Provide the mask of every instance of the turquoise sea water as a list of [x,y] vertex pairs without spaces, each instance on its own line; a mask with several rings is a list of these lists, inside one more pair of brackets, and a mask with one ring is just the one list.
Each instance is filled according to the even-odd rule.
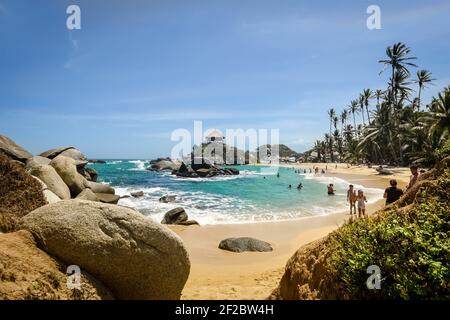
[[[143,198],[131,198],[121,199],[119,204],[133,207],[160,222],[165,212],[175,207],[181,206],[185,208],[190,218],[195,219],[202,224],[235,223],[243,223],[260,221],[283,220],[315,215],[321,215],[333,213],[347,208],[346,199],[346,191],[349,183],[341,179],[311,174],[299,174],[290,168],[279,168],[279,178],[269,168],[257,166],[242,166],[238,167],[242,173],[238,176],[229,176],[199,179],[178,178],[167,173],[150,172],[144,169],[150,164],[144,160],[110,160],[105,164],[93,164],[88,166],[95,168],[99,173],[99,181],[109,184],[116,188],[116,193],[120,195],[126,195],[133,191],[143,190],[145,194]],[[362,188],[371,203],[382,196],[383,190],[354,185],[357,189]],[[176,195],[176,202],[167,204],[161,203],[157,200],[163,195]],[[330,183],[334,183],[336,192],[335,196],[328,196],[326,186]],[[300,181],[303,185],[303,189],[299,192],[296,187]],[[293,189],[287,188],[290,183]]]

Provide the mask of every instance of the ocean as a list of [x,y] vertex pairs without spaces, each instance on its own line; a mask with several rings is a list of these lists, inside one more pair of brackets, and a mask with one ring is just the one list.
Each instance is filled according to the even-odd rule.
[[[290,168],[279,167],[279,178],[275,174],[267,173],[267,168],[260,166],[234,166],[240,170],[240,175],[192,179],[175,177],[168,172],[153,172],[145,169],[150,165],[148,160],[107,160],[107,164],[89,164],[89,166],[97,170],[99,174],[99,182],[107,183],[115,188],[118,195],[128,195],[134,191],[144,191],[144,196],[140,198],[125,198],[120,200],[119,204],[135,208],[145,215],[160,222],[165,212],[176,207],[184,207],[190,218],[197,220],[201,225],[214,224],[222,224],[245,223],[294,219],[302,217],[331,214],[347,209],[346,194],[349,182],[339,178],[310,174],[299,174]],[[367,188],[355,184],[355,189],[363,189],[370,204],[383,196],[383,190],[374,188]],[[176,201],[172,203],[160,203],[159,198],[165,195],[176,195]],[[327,187],[329,183],[333,183],[335,187],[335,196],[327,196]],[[300,191],[295,188],[301,181],[303,187]],[[287,187],[292,184],[292,190]]]

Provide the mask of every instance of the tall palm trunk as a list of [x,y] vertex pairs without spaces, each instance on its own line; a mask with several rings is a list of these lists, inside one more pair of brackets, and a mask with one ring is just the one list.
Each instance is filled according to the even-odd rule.
[[369,112],[368,105],[366,105],[366,109],[368,120],[369,126],[371,122],[371,121]]
[[419,85],[418,101],[418,107],[417,111],[420,111],[421,105],[421,97],[422,85]]

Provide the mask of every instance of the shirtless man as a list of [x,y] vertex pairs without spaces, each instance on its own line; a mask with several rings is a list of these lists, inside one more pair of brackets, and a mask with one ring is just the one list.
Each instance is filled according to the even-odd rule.
[[354,190],[354,186],[353,185],[349,185],[349,189],[347,191],[347,202],[349,202],[350,206],[350,215],[355,214],[356,216],[356,201],[357,197],[356,190]]

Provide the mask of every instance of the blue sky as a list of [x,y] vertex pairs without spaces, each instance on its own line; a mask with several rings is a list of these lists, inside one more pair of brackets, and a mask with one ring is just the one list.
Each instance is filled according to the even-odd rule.
[[[155,1],[133,0],[46,1],[0,0],[0,133],[9,136],[34,153],[62,145],[75,145],[92,158],[150,158],[169,154],[175,142],[170,141],[170,133],[177,128],[193,129],[193,120],[202,120],[205,128],[280,129],[280,141],[298,151],[305,150],[328,130],[327,111],[331,106],[340,111],[365,88],[384,88],[388,74],[379,75],[382,67],[377,61],[383,58],[387,46],[400,41],[410,46],[420,68],[431,70],[437,82],[423,94],[426,100],[450,83],[450,22],[450,1],[439,0],[421,1],[273,1],[255,0],[178,1],[166,0]],[[80,5],[82,29],[69,31],[66,27],[66,7],[71,4]],[[381,7],[382,30],[366,29],[367,7],[375,3]]]

